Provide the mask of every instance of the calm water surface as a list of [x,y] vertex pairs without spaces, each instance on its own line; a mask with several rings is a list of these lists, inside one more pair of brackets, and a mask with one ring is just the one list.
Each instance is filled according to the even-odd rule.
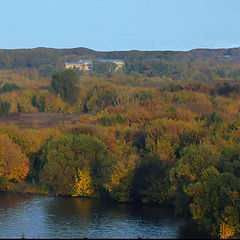
[[173,210],[156,205],[125,204],[121,204],[100,200],[96,200],[42,196],[20,194],[0,193],[0,238],[94,238],[200,238],[207,237],[202,233],[198,232],[196,226],[182,218],[175,216]]

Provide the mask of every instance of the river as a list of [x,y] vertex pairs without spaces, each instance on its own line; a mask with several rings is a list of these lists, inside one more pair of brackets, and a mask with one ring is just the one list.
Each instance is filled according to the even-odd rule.
[[24,194],[0,193],[0,238],[172,238],[203,238],[207,236],[199,232],[194,224],[181,217],[174,215],[173,209],[157,205],[129,204],[122,204],[100,200],[69,198]]

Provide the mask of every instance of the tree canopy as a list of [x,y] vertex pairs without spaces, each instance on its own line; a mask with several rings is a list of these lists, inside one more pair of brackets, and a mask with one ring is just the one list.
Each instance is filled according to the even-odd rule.
[[57,73],[52,76],[52,80],[51,85],[54,91],[58,94],[65,100],[71,104],[73,104],[77,102],[79,91],[79,87],[78,85],[79,81],[79,77],[77,73],[74,70],[68,69]]
[[[67,194],[76,195],[76,192],[80,192],[77,188],[78,186],[82,186],[83,182],[78,181],[86,181],[86,189],[89,190],[89,185],[91,185],[93,189],[97,191],[100,186],[102,185],[108,170],[108,152],[104,143],[97,139],[83,134],[79,135],[73,135],[63,136],[59,138],[52,139],[48,144],[43,154],[43,158],[45,159],[45,164],[41,178],[43,182],[49,185],[53,191],[62,194]],[[86,194],[84,191],[82,195]]]

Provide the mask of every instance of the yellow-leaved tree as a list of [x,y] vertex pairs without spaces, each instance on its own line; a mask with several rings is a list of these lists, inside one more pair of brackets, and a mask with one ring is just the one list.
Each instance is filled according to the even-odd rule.
[[72,196],[90,197],[91,196],[94,194],[94,188],[92,180],[90,173],[90,168],[88,168],[81,170],[82,169],[78,169],[78,171],[74,178],[73,191]]

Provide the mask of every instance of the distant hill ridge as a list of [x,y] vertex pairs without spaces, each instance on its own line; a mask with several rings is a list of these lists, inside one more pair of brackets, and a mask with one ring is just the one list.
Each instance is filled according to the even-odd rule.
[[[125,61],[134,68],[134,71],[139,72],[144,71],[144,66],[141,70],[137,70],[141,64],[145,65],[156,66],[159,64],[170,64],[181,65],[186,63],[190,63],[194,61],[200,62],[205,61],[210,61],[215,64],[218,64],[222,61],[228,61],[230,65],[240,60],[240,48],[220,49],[195,49],[188,51],[141,51],[137,50],[123,51],[97,51],[83,47],[66,49],[59,49],[39,47],[38,48],[28,49],[0,49],[0,70],[24,68],[36,68],[40,74],[47,76],[55,70],[63,68],[65,62],[73,61],[77,61],[81,59],[121,59]],[[134,66],[138,64],[138,67]]]

